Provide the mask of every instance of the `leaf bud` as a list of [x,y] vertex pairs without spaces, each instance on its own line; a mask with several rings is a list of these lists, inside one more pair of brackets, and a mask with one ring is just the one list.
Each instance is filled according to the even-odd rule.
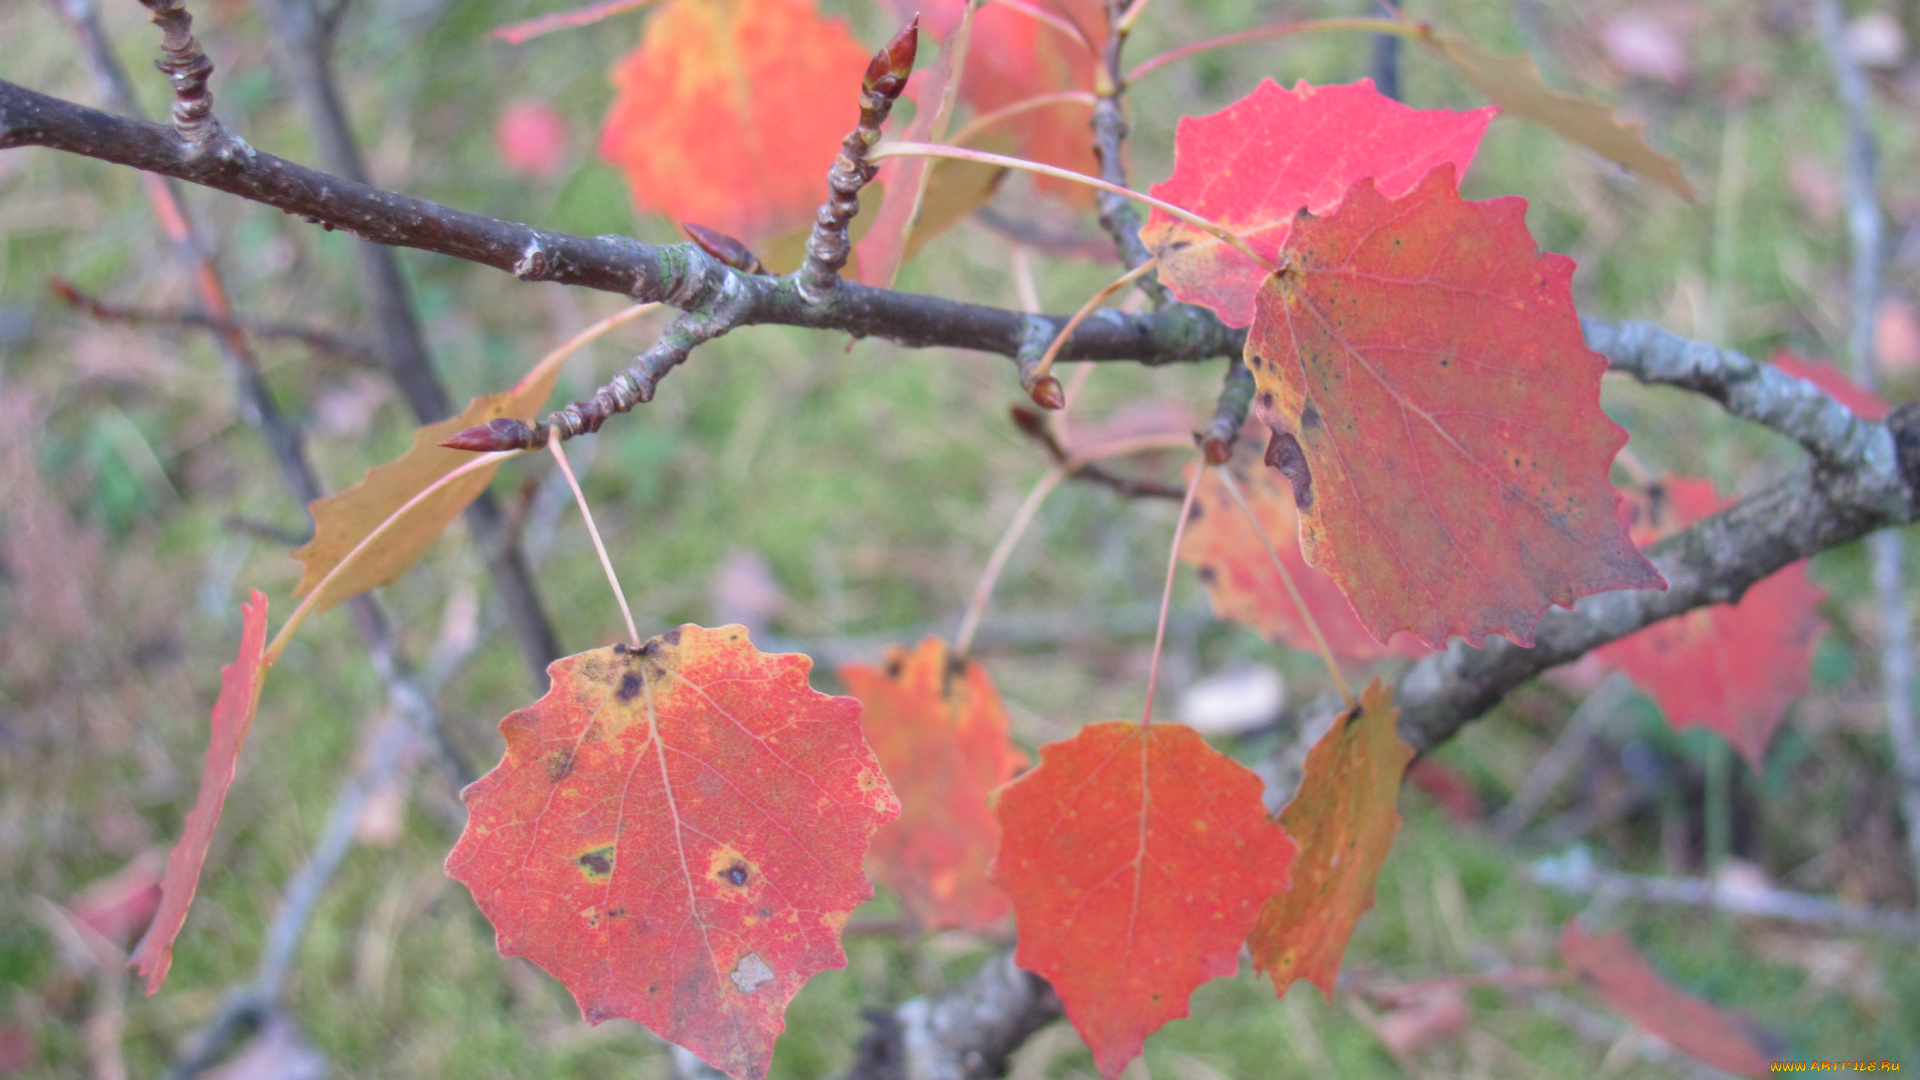
[[918,44],[919,16],[917,12],[906,26],[895,35],[873,58],[863,80],[863,88],[881,94],[890,99],[897,97],[912,72]]

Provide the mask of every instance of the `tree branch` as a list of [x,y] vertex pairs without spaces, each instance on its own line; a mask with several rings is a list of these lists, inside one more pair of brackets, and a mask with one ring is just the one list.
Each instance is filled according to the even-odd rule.
[[[350,232],[376,243],[415,248],[494,267],[522,278],[583,286],[687,309],[711,303],[724,290],[742,294],[741,325],[782,324],[886,339],[907,347],[952,347],[1015,356],[1026,337],[1029,315],[1005,309],[843,282],[830,302],[818,306],[805,303],[791,279],[737,273],[691,244],[649,245],[621,236],[585,238],[459,211],[433,202],[357,184],[247,147],[186,158],[170,129],[113,116],[0,80],[0,149],[39,145],[166,175],[270,205],[326,228]],[[1106,308],[1082,324],[1060,353],[1060,360],[1121,360],[1153,365],[1235,356],[1243,349],[1245,332],[1227,328],[1209,313],[1183,305],[1152,315],[1129,315]],[[1057,334],[1069,316],[1035,316]]]

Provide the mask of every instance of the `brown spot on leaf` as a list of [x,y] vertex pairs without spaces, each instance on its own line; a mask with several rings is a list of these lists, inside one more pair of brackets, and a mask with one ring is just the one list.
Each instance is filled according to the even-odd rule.
[[576,861],[588,878],[604,878],[610,875],[614,865],[615,849],[614,845],[604,845],[581,854]]
[[571,746],[556,750],[545,758],[545,773],[549,780],[556,784],[566,779],[574,769],[575,750]]
[[615,695],[623,702],[630,702],[638,695],[641,689],[641,679],[637,672],[627,672],[622,678]]

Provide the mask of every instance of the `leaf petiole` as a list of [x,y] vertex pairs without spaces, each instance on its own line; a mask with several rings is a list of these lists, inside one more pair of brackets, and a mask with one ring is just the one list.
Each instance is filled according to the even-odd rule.
[[563,439],[549,439],[548,446],[558,466],[568,483],[583,517],[587,530],[623,616],[631,644],[637,647],[642,643],[630,607],[581,487],[563,448]]
[[955,146],[912,142],[893,142],[877,145],[868,155],[869,160],[876,161],[893,157],[916,156],[940,157],[1017,169],[1068,181],[1129,198],[1165,212],[1206,232],[1239,251],[1271,272],[1277,269],[1273,261],[1255,250],[1245,239],[1227,228],[1176,205],[1128,188],[1066,169],[1028,160]]
[[1141,724],[1142,729],[1150,725],[1173,587],[1179,562],[1179,553],[1187,522],[1192,511],[1201,471],[1197,468],[1188,482],[1173,537],[1154,644],[1150,662],[1145,704]]

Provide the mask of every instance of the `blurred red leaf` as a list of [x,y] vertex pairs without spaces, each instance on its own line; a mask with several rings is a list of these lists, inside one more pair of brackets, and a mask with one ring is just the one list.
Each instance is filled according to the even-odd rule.
[[[1765,753],[1789,706],[1808,692],[1813,651],[1824,624],[1817,612],[1825,594],[1808,580],[1806,561],[1795,562],[1750,587],[1737,605],[1718,604],[1677,615],[1597,650],[1598,657],[1620,670],[1655,698],[1675,728],[1698,724],[1723,734],[1758,773],[1763,772]],[[1692,524],[1733,502],[1717,495],[1710,481],[1672,476],[1661,482],[1662,508],[1633,532],[1643,547]]]
[[567,985],[590,1023],[621,1015],[639,1021],[739,1080],[765,1077],[787,1003],[812,973],[845,965],[839,938],[851,909],[873,894],[859,868],[874,829],[897,816],[899,807],[859,729],[859,702],[812,691],[807,656],[760,654],[740,627],[709,629],[687,625],[635,648],[617,645],[562,658],[549,667],[553,687],[538,702],[502,720],[507,750],[501,764],[463,792],[470,823],[446,862],[449,875],[467,885],[496,930],[501,954],[529,958]]
[[151,923],[160,904],[162,876],[167,864],[165,855],[156,848],[140,854],[117,872],[86,885],[66,906],[71,915],[118,948],[124,950],[140,937]]
[[1389,852],[1401,820],[1397,807],[1400,782],[1414,750],[1396,735],[1398,712],[1391,689],[1375,679],[1363,694],[1357,708],[1341,715],[1307,755],[1301,787],[1280,816],[1280,823],[1299,845],[1291,889],[1267,900],[1247,941],[1256,968],[1272,977],[1277,995],[1283,996],[1296,979],[1309,979],[1331,1000],[1342,957],[1356,922],[1372,906],[1376,877]]
[[1876,394],[1855,382],[1830,361],[1818,361],[1806,359],[1786,349],[1779,349],[1772,360],[1775,367],[1788,374],[1814,384],[1865,420],[1881,421],[1891,412],[1887,403]]
[[1700,1062],[1729,1073],[1751,1077],[1767,1076],[1769,1056],[1753,1026],[1742,1016],[1726,1012],[1672,985],[1650,966],[1621,931],[1589,937],[1573,919],[1564,928],[1560,943],[1561,958],[1573,974],[1610,1008],[1640,1028]]
[[942,640],[930,636],[915,650],[891,649],[884,669],[850,664],[839,671],[850,692],[862,702],[862,727],[902,804],[901,818],[876,832],[867,860],[875,880],[895,891],[920,927],[986,930],[1010,911],[1006,895],[988,881],[989,866],[1000,841],[1000,826],[988,806],[987,795],[1010,780],[1026,763],[1025,755],[1009,742],[1007,717],[989,676],[977,662],[956,663]]
[[222,688],[211,713],[211,733],[198,794],[182,825],[182,835],[169,854],[158,911],[130,958],[129,965],[146,978],[145,992],[150,996],[162,986],[171,963],[171,947],[183,927],[220,814],[257,709],[264,671],[268,602],[265,595],[255,589],[242,607],[243,631],[236,659],[221,669]]
[[[1315,644],[1258,534],[1212,469],[1201,478],[1180,553],[1181,559],[1196,566],[1219,618],[1238,622],[1281,644],[1304,651],[1315,651]],[[1299,517],[1292,489],[1278,471],[1261,465],[1243,453],[1228,465],[1241,492],[1287,570],[1335,656],[1368,662],[1388,655],[1421,656],[1430,651],[1409,634],[1399,634],[1386,646],[1370,634],[1335,581],[1307,565],[1299,545]]]
[[1420,759],[1408,771],[1406,780],[1433,799],[1455,824],[1470,824],[1482,817],[1479,796],[1471,782],[1458,771],[1430,757]]
[[844,136],[858,123],[860,80],[871,57],[841,19],[822,19],[811,0],[673,0],[648,23],[640,47],[616,65],[613,76],[618,91],[601,135],[601,154],[623,171],[638,209],[680,221],[694,221],[753,245],[806,229],[828,193],[826,175]]
[[1051,982],[1104,1077],[1112,1080],[1138,1055],[1146,1037],[1166,1022],[1187,1015],[1190,994],[1203,981],[1235,972],[1240,945],[1268,897],[1284,888],[1295,845],[1265,811],[1260,777],[1214,750],[1191,727],[1114,721],[1086,725],[1073,738],[1041,747],[1041,764],[1003,789],[995,810],[1005,833],[993,873],[1014,903],[1019,934],[1017,963]]
[[1388,200],[1362,179],[1335,214],[1298,220],[1281,255],[1288,267],[1262,285],[1245,355],[1256,381],[1256,413],[1275,435],[1268,462],[1293,469],[1306,560],[1339,584],[1376,640],[1406,628],[1434,648],[1456,633],[1476,647],[1492,632],[1529,646],[1543,609],[1618,588],[1664,588],[1663,580],[1628,541],[1606,473],[1627,435],[1599,409],[1599,386],[1607,361],[1586,347],[1571,297],[1572,260],[1539,251],[1526,228],[1524,199],[1466,202],[1456,193],[1452,165],[1441,165],[1401,200]]
[[[1354,182],[1369,177],[1388,199],[1402,197],[1438,165],[1450,162],[1458,175],[1464,173],[1495,110],[1489,107],[1467,112],[1412,109],[1378,93],[1369,79],[1350,85],[1314,87],[1302,82],[1289,92],[1268,78],[1241,100],[1210,116],[1181,118],[1177,130],[1174,174],[1152,187],[1149,193],[1240,233],[1253,248],[1272,259],[1285,247],[1299,210],[1320,216],[1340,206]],[[1229,326],[1244,327],[1255,321],[1255,298],[1268,269],[1208,234],[1156,208],[1141,231],[1141,238],[1161,259],[1159,275],[1180,300],[1212,307]]]
[[552,107],[541,101],[519,100],[510,103],[502,112],[495,125],[495,144],[502,161],[510,171],[525,177],[550,178],[564,170],[568,133],[564,122]]

